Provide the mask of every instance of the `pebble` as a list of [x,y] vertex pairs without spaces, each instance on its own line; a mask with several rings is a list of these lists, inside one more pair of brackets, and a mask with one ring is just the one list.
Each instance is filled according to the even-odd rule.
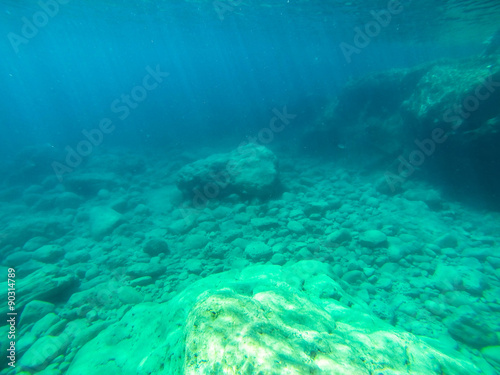
[[273,255],[272,249],[268,245],[264,243],[259,241],[255,241],[248,244],[245,248],[245,253],[248,258],[253,261],[257,262],[262,261],[266,261],[270,260]]
[[359,239],[360,243],[364,246],[370,248],[375,248],[385,246],[383,247],[387,246],[387,236],[382,232],[378,230],[369,230],[360,234]]
[[299,234],[304,234],[306,231],[305,227],[299,222],[293,220],[288,222],[287,227],[290,231]]

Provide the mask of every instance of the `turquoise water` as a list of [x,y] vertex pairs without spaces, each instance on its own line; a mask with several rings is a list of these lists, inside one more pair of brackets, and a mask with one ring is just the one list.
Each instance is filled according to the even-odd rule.
[[0,225],[0,257],[4,298],[0,345],[3,352],[0,374],[385,374],[500,374],[500,30],[500,4],[496,1],[269,1],[137,1],[124,4],[113,1],[42,0],[38,1],[3,1],[0,11],[0,84],[4,93],[0,106]]

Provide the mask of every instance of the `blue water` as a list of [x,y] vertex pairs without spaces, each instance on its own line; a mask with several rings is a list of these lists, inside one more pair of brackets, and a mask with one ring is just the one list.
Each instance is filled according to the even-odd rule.
[[[498,1],[400,1],[274,0],[156,1],[0,0],[0,268],[15,267],[21,280],[46,272],[39,281],[50,289],[51,265],[75,281],[53,295],[36,297],[52,306],[18,330],[25,339],[17,360],[29,374],[34,375],[52,363],[56,375],[85,368],[86,360],[72,361],[78,349],[95,359],[86,341],[60,349],[49,361],[38,363],[33,348],[46,337],[41,333],[31,341],[32,324],[53,313],[57,318],[96,324],[142,306],[147,297],[160,310],[180,295],[190,309],[197,297],[189,287],[223,271],[239,271],[257,265],[282,267],[283,274],[297,272],[312,293],[327,287],[313,303],[330,298],[370,314],[447,350],[459,350],[488,374],[500,372],[500,328],[499,187],[499,97],[495,85],[471,112],[473,120],[458,129],[445,129],[448,140],[421,151],[415,141],[431,138],[445,108],[433,95],[444,87],[444,98],[458,96],[445,105],[460,103],[474,84],[458,80],[456,92],[449,87],[455,76],[477,76],[479,83],[491,74],[498,78],[498,39],[487,40],[499,30],[500,10]],[[255,179],[223,186],[213,175],[221,176],[231,158],[239,159],[248,142],[264,144],[255,170],[244,159],[242,168]],[[389,171],[405,183],[401,190],[389,192],[383,177]],[[289,282],[258,267],[265,286]],[[303,260],[322,262],[326,281],[320,280]],[[411,160],[416,157],[410,176],[396,175],[402,159]],[[330,278],[346,289],[346,297],[331,297]],[[412,77],[412,69],[426,71],[404,88],[396,77]],[[415,115],[436,104],[435,121]],[[275,172],[277,179],[260,190],[253,185]],[[93,302],[78,307],[78,293],[90,293]],[[138,280],[137,265],[143,265],[149,280]],[[93,289],[109,292],[100,303]],[[53,336],[68,334],[67,321]],[[29,295],[19,306],[19,314],[33,297]],[[195,162],[207,157],[207,171]],[[202,208],[195,206],[203,189]],[[173,320],[167,323],[180,328],[183,322]],[[172,309],[172,319],[181,317]]]
[[[9,32],[22,36],[23,17],[29,20],[42,9],[34,2],[3,2],[0,27],[1,43],[0,81],[5,97],[0,104],[4,140],[8,140],[2,149],[10,154],[25,144],[49,142],[55,146],[64,146],[79,139],[81,130],[97,123],[101,117],[108,117],[112,101],[138,84],[145,74],[145,67],[158,65],[170,74],[169,78],[147,98],[106,142],[124,142],[147,146],[175,139],[189,139],[201,133],[210,136],[221,132],[241,136],[265,121],[271,108],[288,103],[302,105],[304,111],[314,111],[314,99],[334,95],[347,80],[370,71],[405,66],[453,54],[465,53],[455,46],[435,45],[428,41],[421,45],[405,44],[404,40],[391,41],[400,24],[412,22],[410,14],[403,14],[385,29],[361,55],[354,55],[352,64],[347,64],[339,47],[340,42],[353,38],[352,16],[333,6],[282,1],[272,2],[267,6],[240,5],[224,12],[222,21],[212,2],[138,2],[126,5],[110,2],[81,3],[74,1],[59,5],[58,12],[25,44],[11,43],[7,37]],[[358,13],[369,11],[361,8]]]

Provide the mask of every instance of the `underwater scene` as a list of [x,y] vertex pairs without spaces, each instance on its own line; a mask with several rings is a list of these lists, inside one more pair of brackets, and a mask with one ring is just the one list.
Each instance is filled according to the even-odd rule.
[[0,0],[0,205],[1,375],[321,375],[500,375],[500,1],[491,0]]

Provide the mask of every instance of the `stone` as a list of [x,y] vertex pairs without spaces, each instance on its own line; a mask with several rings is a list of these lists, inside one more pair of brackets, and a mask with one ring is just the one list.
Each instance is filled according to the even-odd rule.
[[[16,342],[16,351],[18,355],[22,355],[35,343],[37,339],[37,335],[36,335],[29,331],[26,331]],[[7,343],[7,340],[4,341]]]
[[461,286],[462,282],[461,276],[458,271],[455,267],[448,266],[440,263],[437,267],[432,278],[432,280],[436,288],[443,292],[451,291],[455,290]]
[[183,247],[187,249],[188,250],[195,250],[202,249],[208,244],[209,240],[208,236],[205,234],[206,235],[198,234],[187,235],[183,242]]
[[[350,152],[366,156],[365,144],[377,145],[366,161],[358,161],[362,164],[382,163],[388,158],[394,162],[374,186],[381,193],[394,195],[409,187],[420,192],[405,195],[406,200],[424,202],[432,210],[440,210],[447,205],[446,200],[440,197],[440,192],[429,188],[408,178],[417,169],[409,161],[418,154],[419,164],[433,160],[434,173],[441,175],[447,186],[466,184],[469,176],[450,172],[461,168],[468,162],[475,171],[474,179],[490,181],[490,191],[500,191],[500,181],[491,178],[498,170],[498,164],[493,161],[500,160],[500,148],[493,146],[500,121],[499,91],[492,87],[500,80],[500,54],[485,56],[478,55],[471,58],[439,60],[422,64],[406,69],[389,69],[384,72],[370,73],[348,83],[339,91],[334,100],[330,101],[311,123],[311,127],[302,137],[302,146],[329,155],[332,151],[331,139],[350,139]],[[478,150],[489,150],[476,155],[471,162],[470,153]],[[378,124],[373,132],[367,130],[367,123]],[[490,89],[484,96],[480,94],[481,89]],[[456,130],[453,137],[449,136],[450,129]],[[407,131],[411,128],[415,130],[414,135]],[[340,122],[344,123],[342,127],[335,126]],[[446,141],[447,147],[439,146]]]
[[[208,243],[204,250],[204,254],[206,258],[211,259],[225,259],[226,255],[228,251],[228,247],[222,244],[218,243]],[[238,236],[233,237],[237,239]]]
[[78,208],[83,202],[83,198],[78,195],[72,192],[63,192],[59,194],[58,194],[55,199],[55,205],[60,208],[62,209],[73,208]]
[[28,218],[23,218],[16,220],[9,220],[8,225],[4,228],[0,237],[0,248],[7,246],[22,246],[34,237],[43,237],[49,239],[57,239],[63,237],[71,228],[70,223],[62,221],[61,219],[56,220],[47,218],[42,219]]
[[387,237],[383,232],[376,230],[369,230],[360,234],[359,239],[360,243],[364,246],[369,248],[386,247],[387,245]]
[[37,300],[34,300],[28,303],[27,303],[21,315],[20,322],[19,321],[20,326],[25,326],[36,321],[55,310],[55,305],[51,303]]
[[278,163],[276,156],[266,147],[253,144],[246,144],[227,154],[216,154],[184,166],[178,173],[176,181],[178,187],[186,197],[192,197],[197,206],[204,207],[209,199],[214,199],[235,194],[246,196],[266,198],[276,193],[279,184]]
[[369,306],[372,313],[379,317],[379,318],[389,322],[393,320],[394,316],[394,310],[387,304],[379,300],[372,300]]
[[481,349],[481,353],[483,356],[490,364],[498,369],[500,369],[500,346],[488,346],[490,347],[485,347]]
[[143,301],[143,295],[132,287],[128,286],[123,286],[125,287],[120,287],[118,290],[118,298],[122,303],[127,304],[137,304]]
[[464,343],[474,348],[480,349],[487,346],[497,346],[500,342],[494,330],[476,316],[465,314],[453,316],[445,320],[445,323],[451,336],[455,339]]
[[114,173],[104,173],[72,173],[66,176],[63,182],[67,190],[82,196],[96,196],[100,190],[113,190],[118,185],[119,179]]
[[425,301],[425,306],[428,311],[434,315],[443,318],[447,315],[447,310],[445,305],[441,303],[439,303],[432,301],[429,300]]
[[357,270],[353,270],[345,273],[341,279],[350,284],[359,284],[365,280],[366,278],[365,274],[361,271]]
[[323,299],[327,298],[331,299],[340,300],[345,293],[339,284],[332,279],[328,275],[320,274],[307,279],[304,283],[303,289],[307,292],[308,295]]
[[305,227],[299,222],[297,221],[292,220],[288,222],[287,227],[290,231],[299,234],[304,234],[306,231]]
[[75,251],[67,252],[64,257],[64,259],[68,261],[68,263],[72,265],[74,264],[87,262],[90,258],[90,253],[89,255],[88,251],[82,250],[78,250],[80,251]]
[[485,259],[490,263],[492,267],[500,269],[500,257],[496,257],[490,256]]
[[488,284],[487,277],[479,271],[471,269],[467,271],[467,267],[463,267],[463,272],[461,272],[462,276],[462,285],[464,289],[472,295],[477,296],[481,296],[484,290],[488,289]]
[[52,312],[47,314],[40,319],[39,315],[39,320],[35,323],[31,330],[32,333],[38,337],[44,334],[45,334],[61,320],[57,315]]
[[166,255],[170,253],[169,247],[166,241],[162,239],[158,238],[151,238],[146,241],[143,248],[143,251],[147,254],[151,256],[156,256],[160,254],[166,254]]
[[353,239],[349,230],[345,228],[339,230],[338,230],[337,230],[332,233],[328,235],[326,240],[329,245],[329,247],[336,247],[336,246],[348,243]]
[[45,245],[50,241],[46,238],[41,236],[36,236],[38,237],[34,237],[29,240],[24,244],[23,249],[25,251],[31,252],[36,250]]
[[[166,303],[141,303],[134,306],[117,321],[106,327],[99,327],[97,336],[83,345],[78,351],[67,370],[67,375],[93,374],[158,374],[162,373],[190,375],[223,373],[229,371],[235,374],[365,374],[374,373],[400,374],[411,372],[417,374],[436,375],[440,374],[467,375],[481,373],[479,368],[461,354],[452,350],[442,352],[411,334],[392,327],[373,316],[349,307],[335,300],[342,291],[333,280],[325,276],[330,266],[316,261],[303,261],[291,267],[267,266],[251,266],[239,272],[234,270],[197,280]],[[76,331],[88,332],[84,326]]]
[[92,237],[96,240],[101,240],[105,236],[111,234],[114,229],[118,226],[122,219],[122,215],[114,210],[110,208],[106,207],[94,207],[90,212],[90,228]]
[[[455,374],[466,374],[475,367],[432,350],[425,354],[427,346],[415,339],[412,335],[393,331],[375,333],[364,329],[352,331],[347,327],[340,328],[330,316],[302,296],[282,291],[268,291],[258,293],[252,298],[229,292],[216,293],[198,302],[189,313],[184,368],[184,375],[221,372],[230,367],[235,373],[286,374],[359,374],[378,373],[382,367],[386,373],[405,373],[410,365],[413,373],[438,374],[448,372]],[[273,311],[272,316],[266,316],[265,311]],[[224,353],[222,357],[215,353]]]
[[437,239],[435,243],[442,249],[445,248],[456,248],[458,245],[458,241],[457,237],[453,234],[449,233],[446,233]]
[[41,371],[56,357],[64,353],[70,342],[68,335],[61,335],[59,336],[45,336],[37,340],[26,352],[19,361],[22,368],[28,369],[32,371]]
[[22,251],[18,251],[10,254],[5,258],[5,264],[7,264],[10,266],[15,267],[26,264],[27,262],[31,260],[32,256],[32,252]]
[[312,215],[313,214],[323,214],[328,210],[330,206],[327,202],[323,201],[316,201],[308,204],[304,209],[304,213],[308,216]]
[[219,220],[230,217],[233,213],[233,209],[232,208],[220,205],[213,210],[212,209],[212,214],[215,218]]
[[270,260],[273,255],[272,249],[268,245],[264,243],[259,241],[255,241],[248,244],[245,248],[245,255],[250,259],[255,262],[264,261],[264,262]]
[[251,218],[250,222],[253,226],[260,230],[272,229],[273,228],[279,227],[279,223],[277,219],[276,218],[268,217],[265,217],[261,218]]
[[286,262],[287,261],[284,255],[280,253],[274,253],[270,261],[272,264],[279,265],[284,265]]
[[429,208],[434,209],[440,209],[443,203],[443,199],[438,191],[433,189],[420,189],[415,189],[409,190],[404,193],[405,198],[411,201],[420,201],[426,203]]
[[195,221],[194,220],[190,220],[186,219],[181,219],[173,221],[168,228],[169,228],[170,232],[177,234],[183,234],[187,233],[190,229],[192,229],[195,223]]
[[186,262],[185,267],[188,272],[198,275],[204,270],[203,265],[201,261],[197,259],[191,259]]
[[154,283],[154,280],[149,276],[144,276],[131,280],[130,282],[130,286],[134,287],[137,286],[144,286],[149,285]]
[[56,263],[64,254],[64,249],[58,245],[53,244],[51,245],[45,245],[38,249],[32,253],[32,257],[36,260],[46,263]]
[[155,277],[160,275],[165,272],[166,266],[160,264],[154,263],[135,263],[127,268],[126,274],[132,277],[141,277],[146,276]]
[[478,259],[482,261],[486,260],[489,256],[494,256],[499,254],[499,249],[491,247],[476,247],[472,248],[467,248],[463,250],[461,255],[465,257],[472,257]]
[[[55,265],[47,264],[42,268],[20,279],[16,283],[16,309],[19,310],[26,306],[30,301],[37,300],[47,302],[60,301],[61,296],[69,295],[79,284],[79,280],[72,272],[68,272],[68,270]],[[0,313],[4,315],[8,312],[7,305],[0,307]],[[4,283],[6,291],[6,282]],[[0,282],[0,287],[3,285]]]
[[404,258],[406,256],[407,250],[406,252],[407,246],[402,245],[402,242],[394,238],[392,238],[388,241],[389,245],[386,253],[389,258],[392,262],[397,262]]

